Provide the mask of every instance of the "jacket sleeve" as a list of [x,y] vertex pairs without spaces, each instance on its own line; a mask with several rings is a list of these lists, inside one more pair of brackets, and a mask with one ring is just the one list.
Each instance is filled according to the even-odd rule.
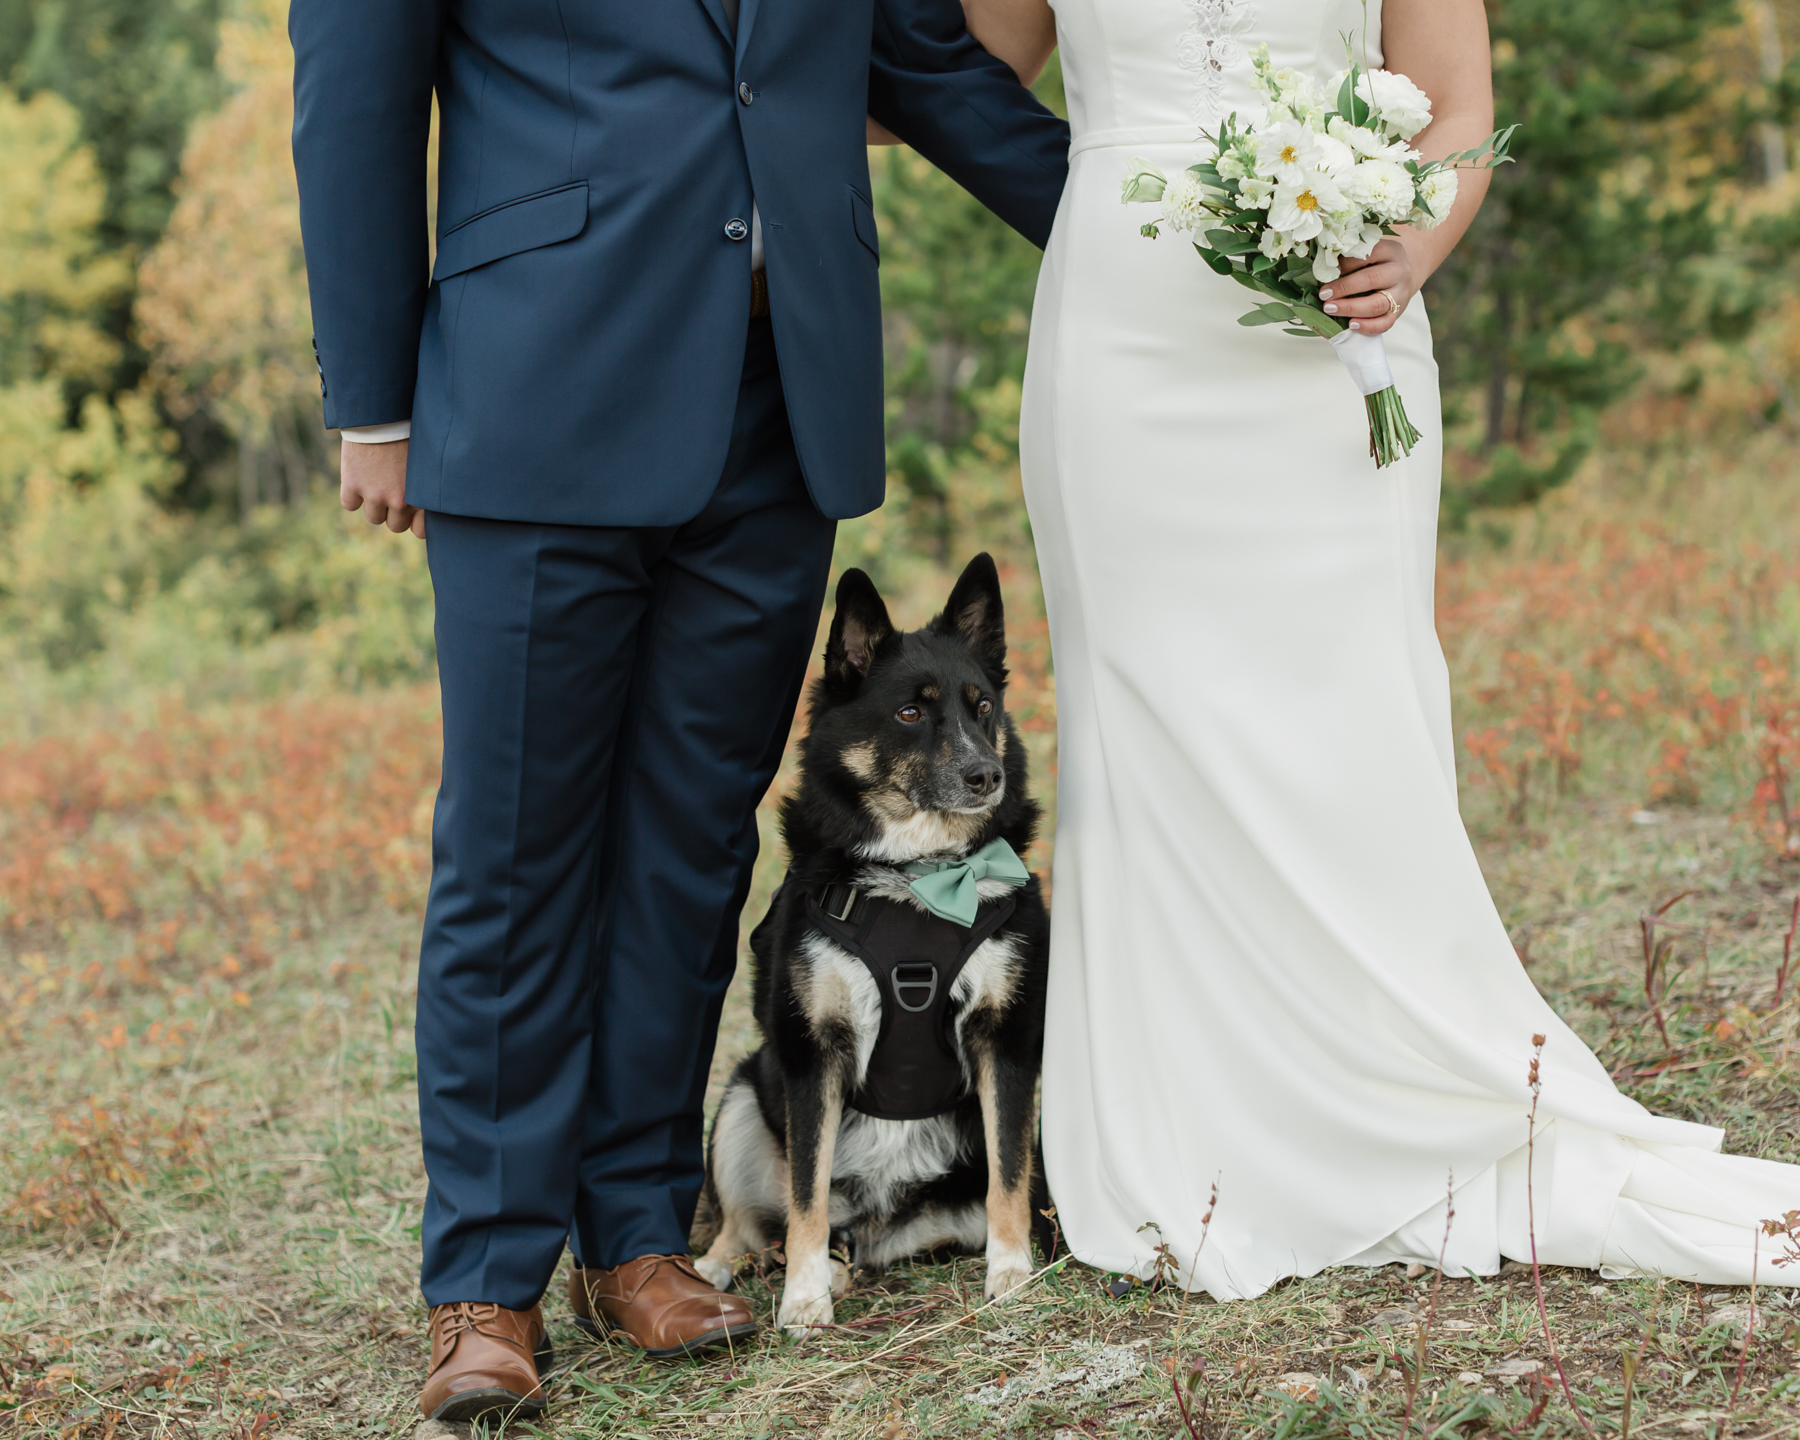
[[327,426],[380,425],[410,418],[429,273],[426,158],[444,0],[292,0],[288,26],[295,55],[295,117],[293,141],[307,270]]
[[1069,127],[1038,101],[1005,63],[985,51],[967,32],[960,0],[876,0],[868,108],[871,116],[953,178],[1002,219],[1040,247],[1046,245],[1067,175]]

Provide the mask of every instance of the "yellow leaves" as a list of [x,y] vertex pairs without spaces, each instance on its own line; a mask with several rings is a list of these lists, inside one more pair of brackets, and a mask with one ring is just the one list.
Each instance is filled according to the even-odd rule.
[[154,373],[171,408],[182,415],[205,407],[242,441],[261,444],[278,418],[318,393],[310,346],[310,315],[299,227],[298,195],[290,151],[292,59],[282,24],[284,5],[258,0],[247,18],[226,22],[221,31],[221,68],[239,90],[220,112],[195,126],[184,157],[176,208],[161,242],[141,266],[137,318],[146,344],[156,352]]
[[174,478],[173,437],[160,426],[147,396],[122,395],[116,408],[94,395],[84,405],[79,426],[65,427],[60,384],[45,381],[0,388],[0,589],[10,596],[7,615],[15,634],[54,663],[67,663],[101,645],[109,613],[123,612],[155,576],[155,567],[177,526],[155,502],[154,495]]
[[80,121],[75,109],[46,90],[26,102],[0,87],[0,153],[8,157],[0,169],[0,384],[36,380],[50,374],[74,380],[100,379],[117,359],[117,345],[94,320],[129,284],[129,267],[119,255],[102,253],[95,233],[104,207],[104,186],[90,152],[78,144]]

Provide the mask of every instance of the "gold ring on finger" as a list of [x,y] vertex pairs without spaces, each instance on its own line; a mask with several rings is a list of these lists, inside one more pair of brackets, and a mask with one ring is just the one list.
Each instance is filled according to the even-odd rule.
[[1389,307],[1386,313],[1386,317],[1392,317],[1398,313],[1401,307],[1390,292],[1384,290],[1380,292],[1387,301]]

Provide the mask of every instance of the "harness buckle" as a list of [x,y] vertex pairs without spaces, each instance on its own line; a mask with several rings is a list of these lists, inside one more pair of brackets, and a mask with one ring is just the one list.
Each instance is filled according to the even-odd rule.
[[[939,979],[937,965],[926,963],[904,963],[893,966],[890,981],[896,1003],[908,1013],[920,1013],[930,1009],[936,997]],[[917,1003],[910,1003],[908,995],[924,991],[924,998]]]
[[833,885],[826,887],[818,902],[821,912],[831,919],[841,923],[848,923],[856,908],[860,892],[854,885]]

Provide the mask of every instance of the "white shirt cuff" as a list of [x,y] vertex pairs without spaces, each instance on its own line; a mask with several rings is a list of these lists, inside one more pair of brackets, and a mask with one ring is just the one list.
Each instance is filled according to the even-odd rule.
[[362,444],[390,443],[410,439],[411,423],[409,419],[401,421],[378,425],[343,428],[340,432],[342,440]]

